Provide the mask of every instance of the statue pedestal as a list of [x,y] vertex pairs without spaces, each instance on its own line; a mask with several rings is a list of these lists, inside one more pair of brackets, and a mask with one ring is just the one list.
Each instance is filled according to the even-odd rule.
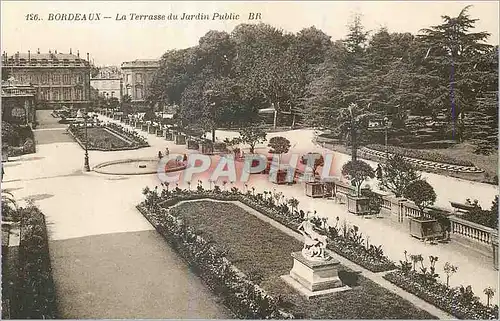
[[289,275],[282,276],[285,282],[286,282],[307,297],[310,298],[350,289],[348,286],[344,286],[338,276],[338,268],[340,263],[336,260],[330,257],[329,259],[322,261],[316,261],[307,259],[301,252],[293,252],[292,256],[294,260],[293,267]]

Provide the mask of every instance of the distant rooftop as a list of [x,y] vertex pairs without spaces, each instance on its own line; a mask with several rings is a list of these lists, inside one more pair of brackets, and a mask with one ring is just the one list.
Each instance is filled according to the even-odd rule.
[[157,68],[161,65],[158,59],[135,59],[137,60],[127,62],[123,62],[121,66],[123,68],[133,68],[144,67]]
[[43,53],[34,52],[24,53],[15,53],[10,55],[4,51],[2,58],[3,66],[30,67],[44,66],[77,67],[81,66],[86,67],[90,65],[90,64],[87,60],[79,56],[79,53],[75,54],[71,53],[59,53],[55,52]]

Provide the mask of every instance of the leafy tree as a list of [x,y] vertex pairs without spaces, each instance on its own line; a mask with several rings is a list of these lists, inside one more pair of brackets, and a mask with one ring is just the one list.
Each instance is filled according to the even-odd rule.
[[436,200],[436,194],[432,186],[426,181],[422,179],[414,181],[406,187],[405,191],[404,196],[416,204],[420,211],[423,217],[423,212],[425,208],[432,205]]
[[266,139],[267,134],[266,133],[261,127],[257,126],[250,126],[243,129],[239,131],[241,142],[250,146],[250,154],[254,154],[255,145],[259,143],[263,143]]
[[116,97],[112,97],[108,99],[109,105],[110,108],[115,109],[119,106],[119,99]]
[[399,154],[396,154],[387,160],[387,163],[383,166],[383,170],[382,185],[386,187],[396,195],[396,197],[400,197],[404,194],[407,187],[413,182],[421,178],[420,174],[412,164],[405,160],[403,156]]
[[282,154],[284,154],[288,152],[291,146],[290,141],[284,137],[279,136],[275,137],[272,137],[269,141],[268,147],[272,148],[271,149],[269,153],[278,154],[278,164],[282,163],[281,162],[280,159]]
[[121,105],[120,107],[122,111],[125,114],[130,114],[133,112],[132,107],[131,100],[132,102],[132,97],[129,95],[124,95],[122,98]]
[[457,120],[462,118],[475,104],[478,93],[478,83],[485,74],[476,69],[475,57],[482,55],[489,51],[491,46],[484,42],[491,35],[486,32],[471,32],[478,19],[472,19],[468,13],[470,5],[464,8],[455,18],[447,15],[442,15],[443,23],[429,28],[422,29],[420,37],[422,41],[428,45],[427,58],[426,64],[430,74],[438,72],[441,79],[439,86],[436,86],[434,92],[435,102],[439,102],[441,106],[451,111],[451,120],[456,128]]
[[154,121],[156,119],[156,115],[152,109],[148,109],[144,115],[143,120],[146,121]]
[[484,293],[487,297],[487,306],[490,306],[490,301],[493,296],[494,296],[495,292],[494,288],[488,287],[483,290]]
[[343,165],[342,170],[342,175],[349,179],[353,183],[356,188],[356,196],[361,196],[361,186],[364,181],[368,178],[374,178],[375,176],[374,170],[366,162],[359,160],[351,160]]
[[269,141],[268,147],[272,148],[271,149],[270,152],[274,154],[283,154],[288,152],[291,146],[290,141],[284,137],[278,136],[276,137],[272,137]]
[[2,121],[1,131],[2,137],[2,145],[4,145],[17,146],[21,137],[19,131],[18,126],[13,125],[5,121]]
[[307,165],[309,160],[313,158],[314,159],[314,163],[312,164],[313,174],[316,174],[317,168],[321,166],[324,166],[324,158],[321,154],[315,153],[309,153],[307,154],[302,156],[301,161],[302,164]]

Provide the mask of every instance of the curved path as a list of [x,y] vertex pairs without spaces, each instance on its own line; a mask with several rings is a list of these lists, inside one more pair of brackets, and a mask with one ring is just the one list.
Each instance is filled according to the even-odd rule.
[[[57,294],[59,317],[72,319],[89,318],[99,319],[104,318],[201,318],[205,319],[220,318],[232,318],[229,313],[168,246],[152,227],[134,207],[143,198],[140,192],[144,186],[156,184],[155,175],[128,177],[103,176],[93,173],[82,173],[84,151],[66,134],[65,129],[50,127],[51,116],[45,117],[43,110],[39,118],[45,128],[34,131],[37,142],[37,153],[16,158],[5,164],[4,187],[14,190],[17,199],[33,199],[47,217],[52,265]],[[91,165],[103,161],[128,157],[151,157],[155,153],[150,149],[122,152],[90,152]]]

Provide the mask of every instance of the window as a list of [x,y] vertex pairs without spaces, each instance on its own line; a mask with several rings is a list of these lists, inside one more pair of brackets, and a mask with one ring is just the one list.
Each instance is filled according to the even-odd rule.
[[131,83],[132,81],[132,79],[131,74],[127,74],[126,77],[126,81],[127,83]]
[[142,81],[142,75],[143,74],[140,73],[136,74],[136,81],[137,83],[141,83]]
[[71,100],[71,88],[63,88],[63,99],[66,100]]
[[64,74],[63,77],[63,84],[65,84],[66,85],[71,84],[71,75],[67,74]]
[[113,90],[111,93],[111,97],[114,97],[115,92]]
[[60,83],[61,79],[60,76],[61,75],[56,73],[52,75],[52,83],[56,84]]
[[143,94],[142,87],[136,87],[136,99],[139,100],[143,99]]
[[78,84],[82,82],[82,77],[79,73],[76,78]]
[[61,100],[60,93],[59,89],[58,88],[54,88],[56,89],[53,89],[53,100],[57,101]]

